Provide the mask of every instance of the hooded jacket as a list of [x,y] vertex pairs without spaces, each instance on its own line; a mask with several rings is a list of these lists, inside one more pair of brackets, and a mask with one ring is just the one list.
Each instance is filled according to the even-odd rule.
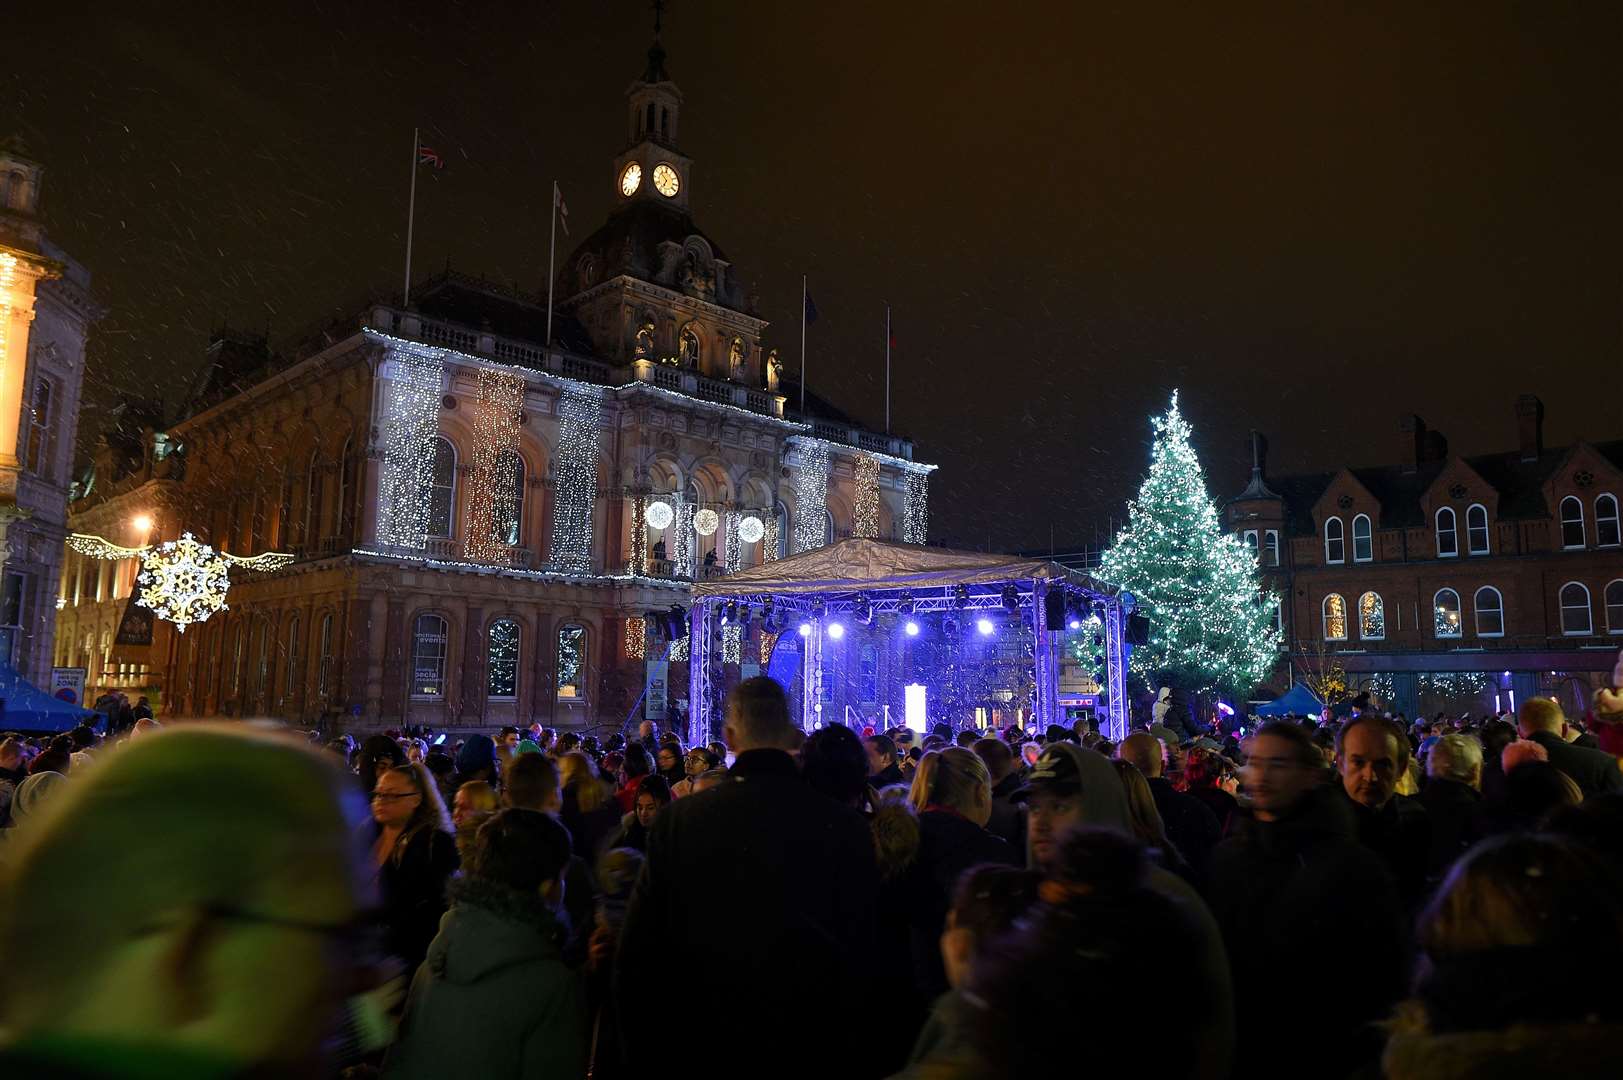
[[411,985],[398,1041],[389,1054],[383,1074],[387,1079],[477,1077],[484,1079],[582,1077],[587,1065],[588,1020],[582,989],[562,958],[563,927],[542,902],[475,878],[453,884],[453,903]]

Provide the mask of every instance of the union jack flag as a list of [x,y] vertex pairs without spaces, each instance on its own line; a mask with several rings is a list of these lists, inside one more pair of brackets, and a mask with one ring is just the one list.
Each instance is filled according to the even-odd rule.
[[426,164],[437,170],[444,168],[444,160],[438,152],[424,144],[418,143],[418,165]]

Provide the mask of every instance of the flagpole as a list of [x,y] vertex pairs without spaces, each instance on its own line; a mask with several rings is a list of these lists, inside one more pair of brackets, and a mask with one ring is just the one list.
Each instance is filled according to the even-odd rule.
[[549,356],[552,342],[551,333],[553,305],[555,244],[559,191],[557,180],[553,180],[550,223],[547,319],[546,324],[546,344]]
[[408,206],[408,223],[402,307],[409,307],[409,293],[411,282],[411,267],[416,179],[418,168],[419,144],[420,134],[418,128],[414,127],[413,142],[411,157],[411,171],[410,194]]
[[890,410],[891,394],[891,316],[890,305],[886,302],[885,347],[885,432],[889,436],[891,428]]
[[801,390],[801,400],[800,409],[802,420],[805,420],[806,382],[806,311],[807,279],[803,274],[802,287],[802,317],[801,340],[801,372],[800,376]]

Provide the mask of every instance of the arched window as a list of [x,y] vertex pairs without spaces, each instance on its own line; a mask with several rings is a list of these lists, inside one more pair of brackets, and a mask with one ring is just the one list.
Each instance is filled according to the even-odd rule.
[[649,102],[646,109],[645,131],[651,135],[655,129],[655,123],[656,107],[654,103]]
[[270,643],[270,626],[268,620],[261,619],[256,629],[257,644],[252,693],[257,698],[264,695],[269,686],[268,678]]
[[306,471],[305,505],[302,525],[304,542],[313,548],[319,533],[321,505],[321,492],[319,464],[319,451],[312,451]]
[[1477,590],[1474,597],[1476,635],[1480,637],[1501,637],[1504,633],[1503,597],[1495,587],[1485,586]]
[[1490,539],[1487,510],[1480,504],[1472,504],[1467,511],[1468,552],[1472,555],[1490,554]]
[[1618,546],[1623,540],[1623,531],[1620,531],[1619,505],[1616,497],[1609,493],[1598,495],[1595,501],[1595,512],[1597,528],[1597,545],[1602,546]]
[[319,645],[317,660],[317,690],[320,697],[324,698],[329,694],[333,624],[333,617],[330,612],[323,616],[320,626]]
[[448,639],[447,621],[438,615],[425,613],[418,616],[414,624],[412,655],[411,697],[421,699],[443,697]]
[[286,639],[285,678],[284,694],[287,699],[293,699],[298,691],[301,621],[298,614],[294,613],[291,617]]
[[518,622],[509,618],[502,618],[491,622],[488,632],[487,653],[487,696],[492,699],[513,700],[517,695],[517,677],[520,654],[521,631]]
[[560,700],[578,700],[584,698],[586,670],[586,653],[587,637],[585,627],[569,624],[560,628],[557,637],[557,693]]
[[356,451],[352,436],[347,438],[343,447],[338,477],[338,499],[335,517],[337,522],[336,531],[339,536],[348,538],[353,536],[358,478],[358,470],[361,454]]
[[492,519],[493,538],[497,543],[515,546],[520,543],[524,501],[525,467],[522,458],[516,451],[506,450],[499,456],[496,467],[497,478]]
[[1462,637],[1461,603],[1458,593],[1450,588],[1443,588],[1434,595],[1434,636],[1439,639],[1453,639]]
[[244,641],[246,634],[242,625],[238,624],[231,629],[231,677],[230,688],[232,697],[237,698],[241,691],[245,645]]
[[1360,637],[1365,640],[1383,640],[1385,635],[1384,604],[1378,593],[1372,591],[1364,593],[1360,598],[1358,606],[1359,611]]
[[1277,568],[1280,564],[1280,544],[1279,535],[1276,530],[1266,530],[1263,547],[1264,557],[1264,565]]
[[48,467],[53,440],[52,435],[53,416],[52,411],[52,384],[48,378],[36,377],[28,417],[25,467],[31,472],[44,475]]
[[1373,560],[1372,530],[1371,519],[1366,515],[1360,514],[1354,517],[1352,526],[1353,538],[1353,553],[1355,562],[1369,562]]
[[1326,520],[1324,528],[1325,546],[1325,560],[1327,564],[1339,564],[1345,562],[1345,549],[1344,526],[1342,520],[1338,517],[1332,517]]
[[1571,582],[1563,586],[1559,594],[1559,602],[1562,633],[1569,636],[1579,636],[1591,634],[1593,630],[1590,593],[1585,585],[1575,582]]
[[1608,634],[1623,635],[1623,579],[1611,581],[1606,587],[1603,596],[1606,613]]
[[1257,530],[1247,530],[1242,533],[1242,538],[1244,542],[1254,555],[1260,555],[1259,538]]
[[431,537],[449,538],[452,534],[455,493],[457,457],[455,449],[449,440],[443,437],[436,437],[435,442],[427,534]]
[[1343,596],[1333,593],[1325,597],[1322,605],[1324,638],[1328,641],[1337,641],[1346,640],[1348,635],[1346,606]]
[[1435,516],[1437,557],[1441,558],[1456,557],[1458,553],[1457,520],[1453,509],[1445,506],[1438,509]]
[[1561,530],[1563,547],[1568,549],[1585,547],[1584,513],[1582,501],[1573,496],[1566,496],[1561,503]]

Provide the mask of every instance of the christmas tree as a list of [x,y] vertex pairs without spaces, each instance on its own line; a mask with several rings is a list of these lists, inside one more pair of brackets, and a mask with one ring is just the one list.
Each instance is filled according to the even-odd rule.
[[1170,685],[1193,690],[1243,695],[1268,676],[1278,658],[1279,635],[1274,625],[1274,597],[1260,589],[1256,555],[1235,536],[1223,532],[1190,440],[1191,427],[1181,414],[1175,391],[1168,412],[1152,421],[1155,433],[1150,469],[1136,500],[1129,504],[1128,522],[1103,557],[1100,576],[1134,595],[1150,622],[1150,644],[1133,648],[1131,670],[1152,686]]

